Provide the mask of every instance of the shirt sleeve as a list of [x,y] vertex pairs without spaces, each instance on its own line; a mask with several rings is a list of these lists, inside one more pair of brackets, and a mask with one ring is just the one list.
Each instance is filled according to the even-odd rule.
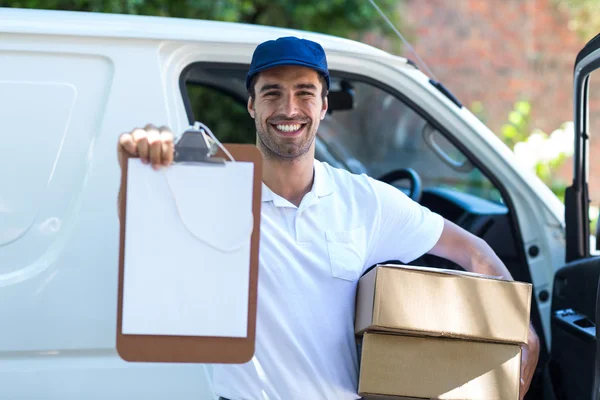
[[368,248],[367,265],[371,265],[392,260],[398,260],[404,263],[408,263],[428,252],[436,244],[440,237],[443,229],[444,221],[442,217],[409,198],[406,194],[389,184],[369,178],[376,200],[376,208],[375,217]]

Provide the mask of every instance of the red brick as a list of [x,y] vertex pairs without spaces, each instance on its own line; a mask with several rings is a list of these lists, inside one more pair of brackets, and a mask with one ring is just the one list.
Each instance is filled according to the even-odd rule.
[[[486,111],[488,127],[498,133],[517,100],[528,97],[532,104],[532,127],[551,132],[572,119],[572,78],[573,64],[576,54],[586,43],[568,28],[568,12],[557,9],[553,0],[537,0],[533,2],[522,0],[485,1],[479,0],[440,1],[405,0],[402,6],[405,23],[417,39],[411,43],[440,80],[444,82],[467,107],[475,100],[483,102]],[[591,171],[597,171],[596,178],[590,181],[591,193],[596,202],[600,202],[600,139],[593,142]],[[600,133],[600,90],[591,94],[592,110],[596,107],[599,117],[591,122],[591,131]],[[560,176],[569,181],[571,164],[569,159],[562,168]]]

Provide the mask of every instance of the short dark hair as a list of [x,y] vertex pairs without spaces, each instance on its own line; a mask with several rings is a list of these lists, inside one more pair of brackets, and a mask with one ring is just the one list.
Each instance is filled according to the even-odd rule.
[[[254,100],[256,96],[255,93],[255,86],[258,79],[260,73],[258,73],[251,78],[248,89],[248,96]],[[327,86],[327,82],[325,78],[322,74],[318,73],[319,80],[320,84],[321,82],[322,88],[321,95],[323,102],[327,96],[328,92]]]

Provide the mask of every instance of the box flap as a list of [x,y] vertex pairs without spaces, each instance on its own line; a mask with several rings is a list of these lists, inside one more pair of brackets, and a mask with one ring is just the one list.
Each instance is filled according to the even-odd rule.
[[397,268],[409,270],[421,271],[430,273],[447,274],[464,276],[468,276],[478,278],[492,279],[501,280],[505,280],[503,277],[476,273],[472,272],[439,268],[422,266],[405,265],[387,264],[378,264],[377,267],[393,268]]

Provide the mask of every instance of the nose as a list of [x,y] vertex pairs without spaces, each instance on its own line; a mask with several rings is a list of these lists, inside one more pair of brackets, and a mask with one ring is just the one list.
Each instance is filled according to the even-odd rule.
[[281,108],[282,113],[288,117],[291,117],[297,115],[298,111],[298,103],[293,93],[288,93],[283,97],[282,106],[282,110]]

